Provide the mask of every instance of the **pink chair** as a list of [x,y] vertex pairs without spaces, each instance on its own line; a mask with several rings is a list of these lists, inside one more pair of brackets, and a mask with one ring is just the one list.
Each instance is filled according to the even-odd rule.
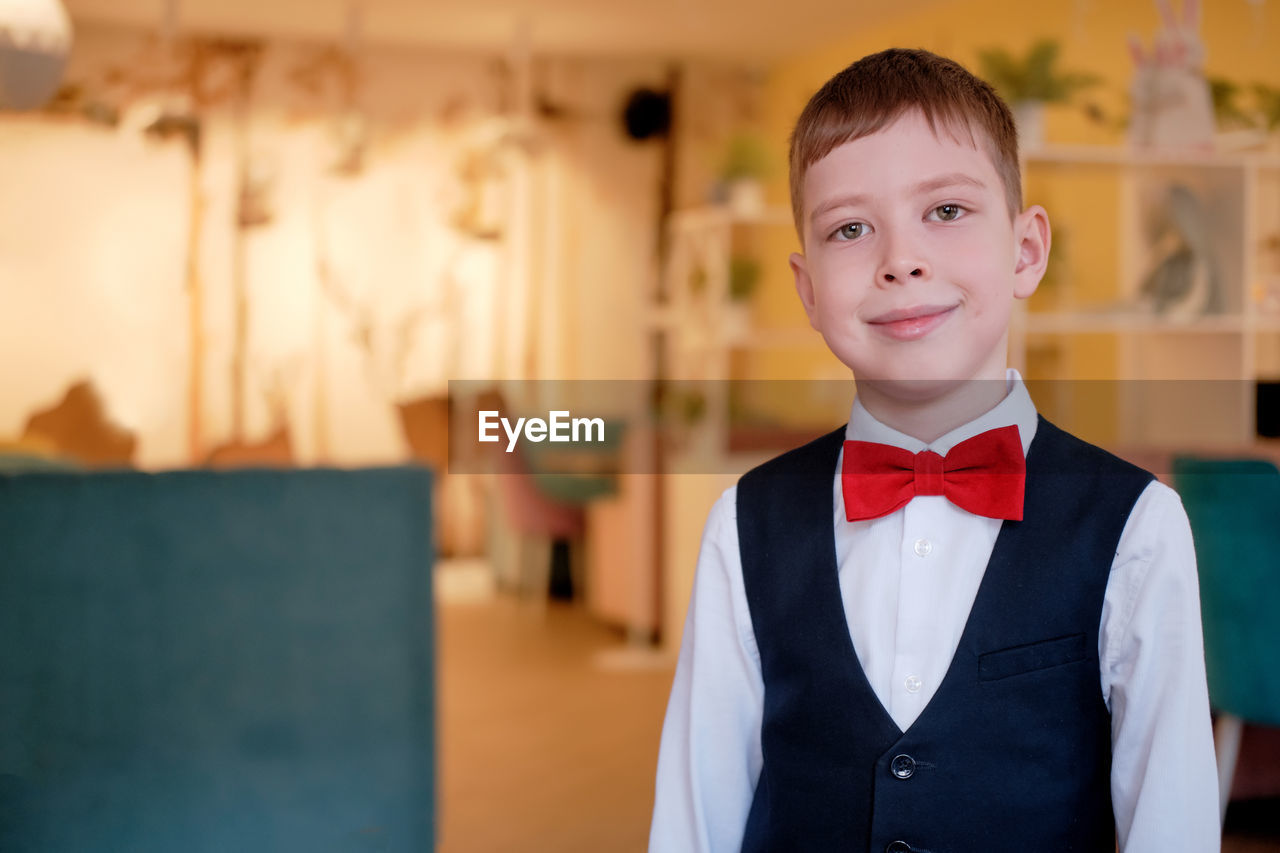
[[[561,593],[558,597],[572,597],[580,585],[577,568],[585,524],[585,506],[554,498],[540,487],[525,455],[517,448],[513,453],[501,455],[494,481],[499,512],[494,516],[490,550],[499,587],[513,588],[523,596],[545,596],[551,593],[553,585]],[[568,578],[560,577],[565,573],[556,571],[557,556],[567,563]]]

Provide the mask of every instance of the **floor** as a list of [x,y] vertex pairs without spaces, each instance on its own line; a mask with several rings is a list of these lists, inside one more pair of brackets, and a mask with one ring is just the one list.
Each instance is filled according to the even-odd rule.
[[[521,600],[492,593],[480,575],[459,573],[438,607],[440,777],[438,853],[638,853],[645,849],[659,736],[672,674],[670,661],[628,652],[618,634],[596,623],[577,605]],[[1222,853],[1280,853],[1280,802],[1233,803]]]
[[447,605],[438,608],[440,775],[438,853],[624,853],[646,849],[659,735],[672,675],[669,663],[628,665],[621,637],[593,622],[577,605],[524,603],[503,597],[490,602]]

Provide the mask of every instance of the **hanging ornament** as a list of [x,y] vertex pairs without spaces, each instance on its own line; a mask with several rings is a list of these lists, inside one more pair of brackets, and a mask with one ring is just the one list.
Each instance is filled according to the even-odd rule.
[[34,109],[44,104],[57,90],[72,41],[71,22],[60,0],[0,0],[0,109]]

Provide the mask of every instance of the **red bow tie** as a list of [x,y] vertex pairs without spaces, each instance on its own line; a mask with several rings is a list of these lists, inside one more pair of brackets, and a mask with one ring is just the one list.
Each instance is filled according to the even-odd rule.
[[1011,425],[985,432],[957,444],[943,457],[932,451],[915,453],[889,445],[860,441],[845,441],[842,474],[842,487],[847,517],[850,522],[882,517],[905,505],[916,495],[943,495],[959,507],[977,515],[1012,520],[1022,520],[1025,477],[1025,461],[1018,428]]

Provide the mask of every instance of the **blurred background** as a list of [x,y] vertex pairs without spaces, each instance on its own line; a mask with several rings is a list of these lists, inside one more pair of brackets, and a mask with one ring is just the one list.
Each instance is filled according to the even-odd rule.
[[[423,524],[431,534],[436,647],[437,835],[441,851],[643,849],[658,739],[706,510],[747,467],[844,421],[853,394],[848,374],[805,323],[785,261],[797,243],[787,202],[786,135],[807,98],[832,74],[860,56],[891,46],[923,47],[955,58],[999,87],[1020,122],[1025,202],[1045,205],[1054,225],[1053,260],[1043,285],[1016,317],[1009,352],[1049,418],[1176,481],[1177,459],[1280,458],[1280,451],[1280,16],[1276,0],[1217,0],[1163,8],[1151,0],[909,0],[896,4],[687,0],[640,4],[505,0],[0,0],[0,470],[61,472],[428,467],[436,474]],[[1205,606],[1214,707],[1243,719],[1227,833],[1234,850],[1280,850],[1280,826],[1263,818],[1280,794],[1280,692],[1274,662],[1280,639],[1221,640]],[[604,445],[476,463],[458,441],[481,409],[603,406],[606,386],[625,398]],[[1259,594],[1224,604],[1225,632],[1255,628],[1280,602]],[[1236,669],[1247,673],[1260,708],[1233,709],[1228,698]],[[1280,587],[1274,558],[1253,590]],[[1267,484],[1254,504],[1280,513]]]

